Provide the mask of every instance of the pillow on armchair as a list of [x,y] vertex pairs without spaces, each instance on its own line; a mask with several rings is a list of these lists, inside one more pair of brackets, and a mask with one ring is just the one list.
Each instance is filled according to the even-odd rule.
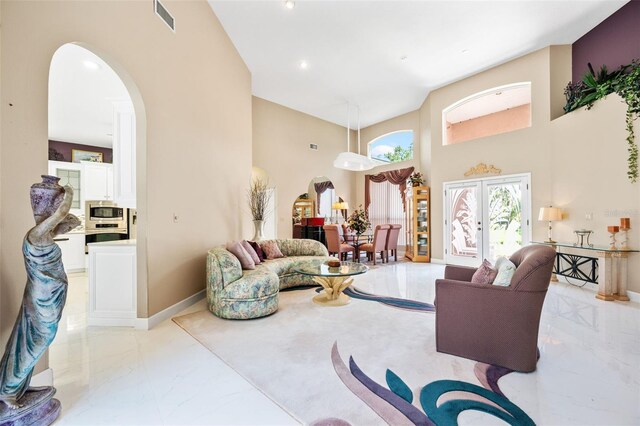
[[515,264],[505,257],[501,257],[496,260],[495,269],[497,270],[497,274],[492,284],[499,286],[509,286],[514,275],[516,270]]
[[470,282],[477,284],[492,284],[496,277],[499,272],[493,268],[490,262],[485,258],[480,266],[473,275]]

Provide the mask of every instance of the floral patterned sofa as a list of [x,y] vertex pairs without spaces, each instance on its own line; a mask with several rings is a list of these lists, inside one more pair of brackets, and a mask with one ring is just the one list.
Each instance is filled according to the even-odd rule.
[[278,290],[297,286],[315,284],[311,277],[292,272],[293,268],[301,263],[314,259],[320,261],[328,260],[328,252],[325,246],[318,241],[303,239],[279,239],[275,241],[285,257],[266,261],[256,266],[254,270],[242,270],[239,260],[223,247],[217,247],[208,251],[207,266],[207,286],[206,291],[209,310],[218,317],[230,319],[246,319],[262,317],[270,314],[276,311],[278,307]]

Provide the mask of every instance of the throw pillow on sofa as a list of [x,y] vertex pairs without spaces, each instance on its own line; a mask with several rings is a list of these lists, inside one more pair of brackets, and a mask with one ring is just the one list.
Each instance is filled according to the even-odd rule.
[[261,243],[261,247],[267,259],[273,259],[286,257],[282,253],[279,247],[275,241],[268,241]]
[[236,257],[237,257],[241,264],[242,269],[249,270],[255,269],[255,263],[247,251],[242,247],[241,243],[237,241],[227,243],[226,249]]
[[247,252],[251,257],[255,264],[256,265],[260,264],[262,262],[261,261],[255,250],[253,248],[246,240],[240,241],[242,246]]
[[492,284],[497,275],[498,271],[492,268],[491,263],[485,258],[481,265],[472,276],[471,282],[478,284]]
[[248,241],[249,245],[253,248],[259,258],[262,263],[266,258],[263,251],[262,250],[259,243],[257,242],[252,241]]
[[509,286],[514,275],[516,270],[516,266],[509,259],[505,257],[501,257],[496,260],[495,269],[497,270],[497,274],[492,284],[500,286]]

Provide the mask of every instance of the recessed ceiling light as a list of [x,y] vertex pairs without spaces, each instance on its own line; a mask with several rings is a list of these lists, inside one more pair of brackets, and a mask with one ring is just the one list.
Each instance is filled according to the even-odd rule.
[[91,70],[96,70],[99,68],[99,64],[95,62],[87,60],[86,60],[84,61],[83,62],[84,67]]
[[464,54],[466,53],[469,53],[469,49],[464,49],[460,52]]
[[500,95],[504,92],[501,91],[499,91],[494,94],[499,95]]
[[400,58],[401,61],[403,61],[407,60],[408,56],[406,55],[402,55]]
[[305,60],[301,61],[299,65],[301,69],[306,69],[308,68],[308,64]]
[[295,2],[292,0],[286,0],[284,3],[285,8],[289,9],[290,10],[294,8],[295,6]]

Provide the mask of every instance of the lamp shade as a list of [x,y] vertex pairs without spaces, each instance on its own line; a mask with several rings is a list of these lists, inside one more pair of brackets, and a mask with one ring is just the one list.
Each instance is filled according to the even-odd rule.
[[339,153],[332,165],[337,168],[353,171],[359,171],[370,170],[375,166],[372,160],[366,156],[358,154],[351,152],[343,152]]
[[347,202],[343,202],[339,204],[341,204],[340,210],[348,210],[349,208],[349,206]]
[[539,212],[539,216],[538,221],[562,221],[562,211],[560,208],[552,207],[542,207]]
[[342,203],[340,202],[334,202],[332,205],[332,209],[336,210],[340,210],[341,208]]

